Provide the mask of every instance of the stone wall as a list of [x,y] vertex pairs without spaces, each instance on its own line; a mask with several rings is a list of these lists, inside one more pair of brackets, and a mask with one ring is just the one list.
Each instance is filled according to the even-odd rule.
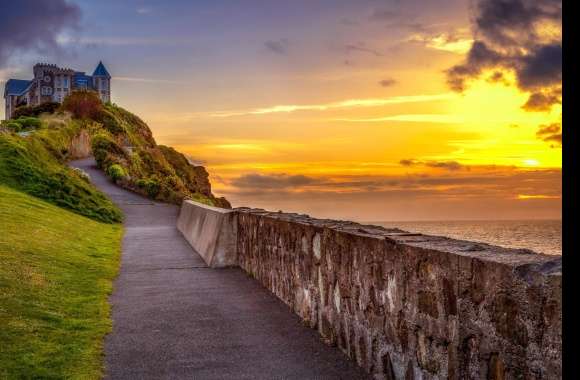
[[526,250],[511,250],[483,244],[409,233],[399,230],[339,221],[313,219],[303,215],[278,213],[243,208],[235,210],[237,262],[239,266],[282,300],[311,327],[317,329],[327,343],[338,346],[345,354],[379,379],[561,379],[561,258],[536,254]]

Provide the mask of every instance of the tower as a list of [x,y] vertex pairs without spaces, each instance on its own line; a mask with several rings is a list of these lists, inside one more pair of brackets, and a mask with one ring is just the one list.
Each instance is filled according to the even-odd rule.
[[110,102],[110,83],[111,77],[109,73],[102,62],[101,60],[92,75],[93,79],[93,85],[95,89],[98,93],[100,97],[103,102]]

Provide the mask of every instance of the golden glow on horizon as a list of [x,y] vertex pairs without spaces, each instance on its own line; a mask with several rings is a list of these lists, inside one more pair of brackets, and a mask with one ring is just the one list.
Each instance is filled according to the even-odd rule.
[[[188,154],[205,164],[210,174],[214,191],[229,198],[235,205],[252,204],[260,207],[312,212],[320,202],[360,196],[352,205],[376,202],[389,202],[390,207],[397,207],[399,215],[406,215],[405,198],[413,196],[416,202],[447,202],[477,209],[476,213],[486,214],[485,202],[495,202],[493,207],[510,200],[525,207],[523,201],[544,200],[533,204],[549,208],[542,215],[554,216],[559,195],[559,171],[562,165],[561,148],[541,140],[536,134],[540,125],[561,123],[561,105],[553,106],[551,112],[529,112],[522,108],[529,96],[515,87],[513,77],[504,72],[504,83],[492,83],[484,79],[473,82],[464,94],[445,92],[435,86],[424,89],[421,83],[409,83],[404,93],[432,93],[428,95],[409,96],[405,95],[377,96],[376,85],[361,93],[352,92],[347,88],[333,95],[340,100],[316,99],[309,102],[280,102],[276,105],[232,107],[233,111],[202,111],[172,114],[161,123],[168,126],[160,141]],[[249,188],[256,178],[247,175],[261,175],[267,187]],[[387,212],[368,204],[365,215]],[[179,129],[192,125],[197,126],[189,134],[179,134]],[[304,182],[294,186],[292,176],[304,176]],[[329,205],[323,215],[333,216],[334,206]],[[504,203],[506,210],[513,206]],[[405,160],[412,165],[401,164]]]
[[[402,173],[410,170],[398,164],[401,159],[409,158],[438,161],[455,161],[468,166],[496,165],[526,168],[561,168],[561,149],[552,147],[536,137],[537,126],[559,121],[561,109],[558,105],[551,113],[527,112],[520,107],[528,97],[513,87],[494,84],[482,80],[476,83],[463,95],[446,96],[444,100],[438,98],[437,108],[446,113],[438,114],[424,113],[423,109],[430,107],[428,103],[403,104],[405,113],[374,117],[360,117],[362,110],[344,106],[362,103],[350,101],[328,103],[341,105],[340,110],[327,107],[301,115],[292,113],[276,116],[278,108],[268,108],[275,115],[256,114],[248,121],[240,119],[233,124],[244,130],[244,123],[265,122],[272,127],[252,133],[260,139],[230,139],[216,138],[212,141],[198,142],[191,147],[177,143],[181,149],[201,158],[217,171],[240,172],[258,168],[262,171],[294,173],[327,173],[354,172],[368,174]],[[402,112],[389,105],[368,106],[368,113]],[[277,138],[273,137],[279,130],[277,126],[282,120],[292,132]],[[325,128],[332,128],[327,132],[317,132]],[[379,163],[374,165],[360,164],[367,162]],[[433,168],[421,168],[429,173]],[[458,138],[453,136],[465,136],[470,138]],[[395,140],[395,145],[386,144]],[[415,114],[407,112],[417,109]],[[341,117],[333,118],[337,112]],[[316,144],[309,143],[311,138]],[[326,127],[314,127],[318,124]],[[357,116],[344,117],[350,114]]]
[[519,194],[516,199],[523,200],[543,199],[558,199],[562,198],[560,196],[544,195],[529,195]]

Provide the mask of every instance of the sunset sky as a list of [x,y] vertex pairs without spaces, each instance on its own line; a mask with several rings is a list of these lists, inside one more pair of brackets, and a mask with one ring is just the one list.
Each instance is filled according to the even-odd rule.
[[[260,1],[256,0],[158,1],[45,1],[22,0],[22,6],[0,5],[0,22],[12,25],[11,33],[0,32],[0,83],[9,78],[31,79],[33,63],[43,61],[91,72],[101,59],[112,75],[112,101],[138,115],[149,124],[158,143],[175,147],[209,170],[214,192],[229,199],[235,205],[307,213],[313,216],[352,219],[360,221],[561,218],[561,1],[535,0],[425,1],[332,0]],[[35,19],[42,20],[42,26],[35,26]]]

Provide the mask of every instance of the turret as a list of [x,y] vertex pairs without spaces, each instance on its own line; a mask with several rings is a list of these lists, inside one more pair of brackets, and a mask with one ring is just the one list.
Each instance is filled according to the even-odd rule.
[[110,83],[111,77],[109,73],[102,62],[101,60],[92,75],[93,79],[93,84],[100,97],[103,102],[110,102]]

